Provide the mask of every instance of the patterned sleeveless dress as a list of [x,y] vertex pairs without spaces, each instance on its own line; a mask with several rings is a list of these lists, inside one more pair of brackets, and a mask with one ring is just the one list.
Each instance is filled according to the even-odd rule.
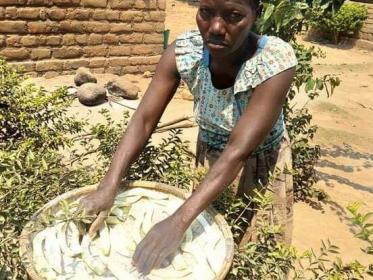
[[[218,159],[228,141],[230,134],[246,107],[255,88],[262,83],[274,76],[297,65],[297,59],[291,46],[279,38],[271,36],[262,36],[258,41],[257,50],[253,57],[246,61],[241,68],[232,87],[225,89],[217,89],[213,85],[209,68],[210,55],[205,47],[199,31],[189,31],[177,37],[175,51],[177,68],[182,80],[186,83],[194,98],[194,115],[199,127],[199,133],[197,147],[197,165],[210,166]],[[256,188],[273,193],[273,205],[269,211],[262,211],[248,213],[248,218],[251,222],[246,232],[242,237],[241,243],[244,244],[255,238],[256,222],[260,216],[264,216],[274,225],[280,225],[283,230],[280,239],[287,243],[291,243],[292,227],[293,189],[291,172],[285,172],[291,168],[291,149],[285,126],[282,112],[271,131],[254,153],[247,159],[246,163],[236,181],[238,195],[252,196]],[[275,178],[270,180],[270,174],[276,174]]]

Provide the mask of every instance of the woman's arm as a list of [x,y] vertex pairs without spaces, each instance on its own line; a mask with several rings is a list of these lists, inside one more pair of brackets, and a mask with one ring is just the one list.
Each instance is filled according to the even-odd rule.
[[295,72],[294,67],[273,77],[257,87],[254,91],[247,108],[232,132],[229,141],[220,157],[209,171],[205,178],[197,189],[189,198],[171,217],[157,225],[151,230],[137,248],[133,260],[137,268],[141,272],[147,273],[153,268],[159,266],[168,255],[173,253],[177,248],[182,240],[183,234],[197,216],[212,203],[225,188],[235,179],[246,160],[251,154],[262,142],[271,130],[278,118],[281,111]]
[[110,166],[106,174],[100,183],[97,190],[86,197],[82,201],[82,205],[88,214],[96,214],[100,212],[98,217],[91,227],[90,234],[94,234],[101,225],[107,214],[107,212],[111,207],[120,182],[128,170],[130,165],[136,160],[141,152],[160,119],[167,105],[175,93],[180,81],[180,78],[176,67],[175,50],[175,42],[164,52],[160,60],[153,78],[138,108],[132,117],[114,155]]
[[275,76],[259,86],[255,89],[247,108],[233,130],[228,143],[220,157],[212,167],[200,185],[190,198],[186,202],[174,215],[180,222],[186,229],[194,219],[196,217],[214,201],[224,188],[233,182],[247,159],[263,141],[270,132],[277,120],[282,109],[284,102],[295,72],[293,68]]

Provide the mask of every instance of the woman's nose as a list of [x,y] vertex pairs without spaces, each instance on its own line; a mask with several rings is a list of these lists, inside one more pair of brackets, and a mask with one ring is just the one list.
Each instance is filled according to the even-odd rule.
[[223,18],[219,16],[212,18],[210,26],[210,34],[213,34],[219,36],[224,36],[226,31],[225,24],[225,22]]

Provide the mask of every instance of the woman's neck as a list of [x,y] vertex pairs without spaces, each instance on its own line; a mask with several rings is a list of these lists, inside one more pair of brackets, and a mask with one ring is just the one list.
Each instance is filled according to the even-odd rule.
[[253,33],[248,36],[248,37],[244,44],[238,49],[230,55],[222,58],[211,58],[209,67],[210,71],[213,85],[219,89],[229,88],[233,85],[235,81],[239,71],[244,63],[254,55],[257,49],[257,44],[259,36]]
[[257,43],[260,37],[256,34],[252,32],[250,32],[247,38],[241,46],[235,51],[228,55],[224,57],[218,58],[213,58],[214,64],[222,66],[225,68],[229,69],[236,68],[240,68],[243,63],[252,57],[255,53],[257,49]]

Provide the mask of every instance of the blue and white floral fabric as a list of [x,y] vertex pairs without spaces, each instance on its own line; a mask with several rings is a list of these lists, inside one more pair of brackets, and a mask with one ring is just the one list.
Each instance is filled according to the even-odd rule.
[[[190,31],[179,36],[176,40],[176,49],[175,47],[177,69],[181,77],[186,83],[189,89],[194,96],[194,114],[197,122],[200,128],[200,134],[202,141],[208,144],[212,149],[223,150],[228,140],[231,132],[249,102],[251,94],[256,87],[265,81],[279,73],[297,65],[297,59],[291,46],[279,38],[270,36],[262,36],[258,42],[258,49],[254,56],[245,62],[241,68],[232,87],[227,89],[216,89],[212,82],[209,67],[209,55],[207,50],[204,46],[202,38],[199,31]],[[261,145],[257,149],[255,153],[276,147],[281,141],[283,137],[285,129],[283,113],[281,113],[278,120],[270,133]]]

